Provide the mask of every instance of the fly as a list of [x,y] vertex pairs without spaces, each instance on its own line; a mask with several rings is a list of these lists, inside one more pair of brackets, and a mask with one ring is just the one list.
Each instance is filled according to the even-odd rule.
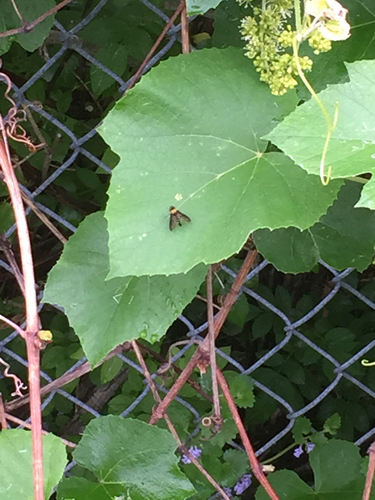
[[169,229],[172,231],[177,225],[182,226],[182,222],[191,222],[191,219],[185,214],[181,212],[177,209],[175,207],[171,206],[169,210],[170,214]]

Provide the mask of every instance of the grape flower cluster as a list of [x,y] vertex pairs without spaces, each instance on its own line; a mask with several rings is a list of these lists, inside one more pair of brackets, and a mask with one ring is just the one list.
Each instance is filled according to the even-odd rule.
[[[295,0],[263,0],[261,7],[253,6],[253,16],[247,16],[241,22],[240,31],[246,43],[245,50],[245,55],[251,59],[260,75],[260,80],[266,82],[274,95],[282,95],[297,85],[298,70],[305,72],[312,69],[312,60],[307,56],[301,56],[293,52],[292,47],[299,49],[301,42],[307,40],[315,54],[329,51],[332,46],[331,40],[344,40],[350,36],[350,26],[346,20],[347,11],[335,0],[303,0],[304,14],[299,25],[299,30],[293,29],[289,21],[294,11]],[[241,4],[251,5],[254,0],[236,0]]]

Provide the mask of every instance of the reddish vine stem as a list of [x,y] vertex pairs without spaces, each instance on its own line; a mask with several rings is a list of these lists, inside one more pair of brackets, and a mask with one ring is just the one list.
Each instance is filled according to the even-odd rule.
[[184,6],[181,12],[181,33],[182,53],[187,55],[190,51],[189,27],[189,25],[187,11],[186,4],[184,1]]
[[1,428],[3,431],[7,430],[7,426],[6,415],[4,409],[4,405],[2,395],[0,392],[0,422]]
[[217,374],[218,382],[226,400],[234,421],[236,425],[249,460],[253,473],[264,488],[269,496],[273,500],[280,500],[278,496],[272,487],[264,473],[262,468],[256,456],[236,406],[227,383],[220,369],[218,367]]
[[217,367],[215,345],[215,330],[213,310],[213,300],[212,277],[212,268],[210,265],[206,277],[207,308],[208,330],[210,357],[211,374],[212,384],[212,389],[214,409],[214,414],[213,418],[215,426],[215,430],[218,431],[221,429],[222,423],[221,410],[219,398],[218,384],[216,374]]
[[11,199],[16,222],[21,256],[21,264],[25,290],[27,331],[31,331],[35,335],[39,329],[39,321],[37,309],[37,304],[31,247],[22,198],[16,177],[10,161],[10,155],[7,145],[7,141],[4,130],[4,124],[0,118],[0,123],[3,133],[3,141],[0,141],[0,162],[3,171],[4,177]]
[[142,74],[145,67],[153,55],[159,45],[172,25],[175,20],[183,9],[185,4],[185,0],[182,0],[174,13],[164,28],[152,47],[142,63],[133,77],[128,87],[125,91],[124,94],[134,86]]
[[20,251],[22,272],[23,276],[26,314],[26,329],[23,336],[26,340],[28,363],[28,376],[30,395],[30,411],[32,426],[33,468],[34,480],[34,500],[44,500],[43,460],[42,437],[41,401],[40,384],[40,348],[37,336],[40,324],[37,309],[37,303],[31,247],[25,213],[19,186],[11,163],[4,123],[0,116],[0,123],[3,138],[0,142],[0,163],[11,200],[15,217]]
[[[181,451],[185,454],[204,476],[221,495],[224,500],[230,500],[230,498],[214,479],[203,467],[194,456],[186,447],[179,437],[177,432],[172,422],[167,414],[164,414],[164,418],[167,424],[169,430],[177,442]],[[150,389],[156,402],[160,403],[161,399],[147,366],[143,357],[138,344],[136,340],[132,341],[132,346],[136,355]]]
[[366,477],[365,485],[362,500],[369,500],[370,498],[372,487],[374,475],[375,467],[375,443],[373,442],[370,446],[368,450],[369,458],[369,462]]
[[[195,367],[199,364],[207,365],[209,362],[209,339],[207,336],[196,351],[175,383],[171,388],[166,396],[159,405],[155,408],[149,421],[150,424],[155,424],[163,415],[167,408],[179,392],[190,376]],[[237,276],[231,288],[225,299],[222,307],[215,321],[215,339],[216,339],[224,323],[226,318],[234,304],[240,292],[243,284],[249,271],[255,260],[257,254],[256,250],[249,251]]]

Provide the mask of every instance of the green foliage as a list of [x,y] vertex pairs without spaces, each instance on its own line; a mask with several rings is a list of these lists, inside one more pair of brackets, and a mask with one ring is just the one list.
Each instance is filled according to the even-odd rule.
[[210,9],[212,9],[216,7],[220,4],[221,0],[187,0],[186,4],[188,15],[191,16],[200,14],[204,14],[206,12]]
[[118,357],[114,357],[109,360],[103,363],[103,364],[100,369],[101,375],[101,379],[103,383],[106,383],[113,379],[118,373],[123,366],[123,362]]
[[[28,33],[22,33],[0,39],[0,55],[9,51],[12,42],[16,41],[26,50],[32,52],[42,45],[44,41],[47,37],[53,24],[54,19],[53,16],[48,16],[45,20],[38,24]],[[21,15],[26,22],[31,22],[56,5],[52,0],[17,0],[17,7]],[[0,30],[1,32],[21,27],[22,23],[15,11],[12,2],[3,2],[1,7],[0,16]]]
[[[361,500],[365,479],[365,477],[361,470],[362,459],[359,453],[359,448],[349,442],[332,440],[315,446],[314,450],[309,454],[310,464],[314,474],[314,489],[299,478],[294,472],[285,470],[275,472],[269,478],[279,497],[294,500],[303,500],[307,498],[323,500],[329,500],[336,498],[347,500]],[[261,487],[256,494],[256,500],[264,500],[269,497]],[[374,491],[370,498],[375,498]]]
[[237,406],[241,408],[253,407],[255,400],[253,390],[253,384],[251,378],[247,375],[243,375],[235,372],[231,372],[227,371],[225,375],[230,388],[230,391],[234,399]]
[[[227,487],[230,487],[235,484],[241,475],[249,471],[249,466],[247,457],[243,452],[236,450],[227,450],[223,453],[220,448],[209,443],[202,445],[203,451],[200,460],[207,471],[215,477],[220,477],[220,484]],[[194,485],[197,491],[191,498],[191,500],[205,500],[211,496],[215,491],[213,487],[192,464],[182,465],[184,472]]]
[[215,10],[214,25],[214,32],[212,37],[213,47],[224,48],[229,46],[233,46],[241,48],[243,47],[244,43],[238,28],[240,24],[241,19],[245,17],[246,13],[248,12],[246,4],[241,6],[236,0],[227,0],[221,2]]
[[0,204],[0,232],[5,232],[14,222],[14,217],[12,208],[10,204],[6,202]]
[[[193,300],[204,278],[206,264],[228,259],[225,264],[236,273],[242,264],[241,248],[252,231],[259,252],[279,269],[290,274],[316,270],[319,257],[340,270],[350,265],[363,272],[371,262],[375,241],[373,179],[356,183],[346,178],[372,172],[374,100],[372,86],[375,51],[373,41],[374,10],[372,0],[346,0],[353,26],[352,36],[325,54],[312,53],[329,48],[320,35],[313,34],[305,67],[315,66],[309,77],[318,91],[334,83],[319,95],[330,113],[338,100],[339,120],[328,150],[327,165],[332,165],[334,181],[324,188],[318,178],[321,154],[326,136],[326,124],[314,102],[298,103],[311,97],[301,89],[282,98],[273,97],[243,54],[244,43],[237,28],[249,10],[233,1],[188,3],[188,11],[198,13],[215,7],[213,43],[217,48],[168,59],[151,70],[132,91],[119,101],[118,85],[110,76],[71,49],[25,92],[28,99],[41,101],[44,108],[81,138],[107,116],[100,130],[113,152],[98,135],[85,144],[87,150],[115,170],[109,191],[109,179],[82,154],[54,183],[54,191],[46,191],[36,199],[73,224],[80,225],[48,278],[44,301],[64,306],[66,316],[47,310],[42,313],[43,327],[52,330],[54,341],[42,354],[42,369],[54,379],[64,374],[84,352],[93,367],[114,347],[127,340],[146,338],[158,355],[164,355],[170,344],[182,334],[174,324],[164,345],[161,339],[182,311],[196,325],[205,320],[205,303]],[[206,500],[214,491],[193,465],[178,464],[174,443],[161,421],[157,429],[146,425],[155,402],[149,393],[125,421],[113,416],[91,422],[74,456],[81,468],[77,475],[61,482],[57,498],[188,498]],[[291,471],[279,471],[269,476],[281,498],[359,499],[363,484],[359,451],[345,441],[329,441],[332,436],[353,440],[370,428],[375,403],[345,379],[306,417],[299,418],[293,430],[293,441],[304,447],[310,442],[316,445],[309,457],[315,476],[314,489]],[[133,75],[163,27],[165,22],[138,1],[109,0],[97,17],[78,33],[75,43],[124,79]],[[335,378],[335,365],[295,336],[251,375],[289,403],[296,412],[322,393]],[[343,290],[319,313],[298,331],[342,363],[374,339],[375,315]],[[269,309],[243,294],[233,307],[219,337],[219,348],[247,368],[285,339],[284,322]],[[258,447],[286,422],[286,411],[275,399],[259,390],[251,377],[240,375],[219,356],[219,362],[247,429]],[[224,422],[221,432],[201,427],[192,442],[202,448],[201,462],[222,485],[232,487],[241,475],[250,471],[246,455],[230,446],[239,437],[230,413],[222,397]],[[260,294],[295,321],[312,309],[328,292],[312,274],[303,287],[297,278],[274,275],[266,270],[245,285]],[[27,80],[45,63],[36,48],[46,41],[43,49],[52,57],[63,44],[50,19],[30,33],[0,40],[5,70]],[[32,191],[70,155],[71,137],[57,137],[53,123],[37,119],[42,134],[53,150],[52,161],[46,166],[43,150],[27,158],[27,168],[16,167],[18,178]],[[2,433],[4,474],[2,496],[31,499],[31,475],[23,476],[5,467],[27,457],[26,471],[30,471],[30,436]],[[125,381],[101,411],[121,415],[145,388],[143,375],[130,368]],[[44,420],[52,432],[59,432],[77,410],[74,404],[58,394],[44,411]],[[167,411],[182,439],[190,439],[198,424],[189,410],[175,401]],[[278,2],[278,20],[264,14],[255,34],[271,42],[258,64],[258,69],[275,54],[280,36],[266,29],[282,24]],[[87,376],[90,388],[111,382],[125,365],[115,357]],[[50,443],[46,445],[46,496],[60,478],[65,461],[60,443],[54,442],[60,451],[51,463]],[[212,416],[212,403],[187,383],[179,394],[202,415]],[[67,28],[79,23],[84,15],[84,3],[73,2],[55,16]],[[279,91],[286,87],[281,75],[288,67],[290,80],[296,69],[289,52],[272,67],[272,80]],[[193,222],[170,232],[168,228],[169,208],[172,204],[186,212]],[[4,232],[13,222],[6,190],[0,182],[0,232]],[[17,5],[28,20],[51,8],[50,3],[19,0]],[[375,391],[373,372],[356,362],[347,371]],[[9,1],[0,14],[1,30],[21,25]],[[234,280],[221,270],[214,279],[214,296],[227,294]],[[346,281],[374,301],[375,287],[354,273]],[[193,373],[190,378],[211,396],[210,373]],[[12,304],[0,301],[0,313],[12,317],[19,313],[19,297]],[[167,390],[177,376],[172,371],[155,378]],[[16,338],[11,345],[12,351],[25,357],[24,342]],[[292,27],[280,38],[287,51],[294,33]],[[25,147],[12,143],[12,152],[21,159],[25,156]],[[152,374],[160,365],[151,355],[145,359]],[[192,355],[192,349],[175,363],[182,370]],[[63,389],[80,397],[80,388],[75,381]],[[9,399],[12,390],[7,379],[1,392]],[[293,444],[287,435],[276,453]],[[102,213],[86,214],[106,208],[109,233]],[[92,416],[81,415],[80,424],[86,425]],[[32,220],[31,225],[36,233],[43,225]],[[28,134],[36,135],[29,124],[25,124]],[[60,251],[60,246],[53,244],[52,255]],[[0,97],[1,110],[9,108]],[[250,36],[256,25],[250,22]],[[10,331],[1,331],[2,340]]]
[[[332,178],[343,178],[363,174],[372,170],[372,157],[375,153],[373,135],[368,126],[374,113],[373,89],[368,85],[368,79],[372,79],[375,71],[375,61],[362,61],[345,65],[349,74],[350,82],[331,86],[318,95],[329,113],[333,116],[335,102],[338,102],[338,123],[332,135],[326,159],[326,164],[332,166]],[[327,133],[327,125],[325,119],[320,112],[316,103],[313,99],[300,106],[270,133],[266,137],[279,147],[299,165],[311,174],[317,174],[319,170],[320,159]],[[374,208],[371,201],[371,188],[373,181],[369,180],[365,186],[360,201],[354,206],[361,207]]]
[[[292,500],[303,500],[307,498],[314,498],[324,500],[329,500],[337,497],[338,495],[345,500],[361,500],[365,477],[361,470],[361,459],[358,448],[354,444],[342,441],[331,440],[325,443],[316,445],[312,452],[309,455],[310,462],[314,475],[314,489],[304,482],[293,472],[286,470],[278,471],[268,477],[278,496]],[[269,497],[261,487],[256,494],[256,500],[264,500]],[[370,496],[374,499],[374,493]]]
[[349,182],[341,188],[338,198],[328,210],[327,214],[322,216],[320,221],[307,230],[301,231],[295,228],[280,229],[272,231],[262,229],[255,232],[254,240],[260,253],[282,272],[289,273],[312,270],[320,258],[333,267],[340,270],[353,266],[360,271],[364,270],[371,264],[375,245],[375,215],[373,211],[355,207],[361,194],[361,187],[359,183]]
[[[157,341],[195,295],[205,275],[205,266],[200,266],[185,275],[166,276],[117,278],[106,281],[108,270],[108,251],[106,223],[102,213],[96,213],[86,219],[66,246],[59,263],[49,276],[43,301],[51,303],[59,302],[65,309],[71,324],[75,329],[89,362],[94,366],[112,349],[122,343],[139,337],[146,338],[152,343]],[[71,294],[72,286],[76,294]]]
[[[275,99],[258,80],[256,72],[248,65],[240,52],[234,49],[221,50],[210,49],[168,60],[156,68],[122,99],[111,112],[99,130],[105,139],[122,158],[114,172],[109,191],[109,199],[105,215],[108,221],[110,266],[109,277],[133,275],[185,273],[199,263],[213,263],[229,257],[243,246],[250,232],[260,227],[294,226],[304,229],[314,224],[333,202],[341,183],[332,181],[327,188],[322,186],[318,177],[301,175],[302,171],[284,156],[273,152],[265,153],[266,144],[259,137],[296,104],[293,95]],[[175,203],[191,218],[192,222],[170,233],[168,226],[168,206]]]
[[[0,435],[0,468],[1,472],[0,489],[0,494],[2,498],[9,500],[30,500],[34,499],[33,488],[32,463],[32,451],[31,432],[21,429],[12,429],[8,430],[3,430]],[[43,436],[44,487],[45,497],[49,499],[53,489],[60,480],[63,474],[67,461],[65,447],[59,438],[51,434]]]
[[95,477],[94,481],[74,477],[65,479],[58,486],[58,499],[62,500],[74,497],[78,499],[86,498],[95,491],[95,496],[89,498],[111,498],[115,496],[124,498],[128,495],[134,500],[143,500],[155,498],[162,500],[183,499],[189,498],[194,491],[192,485],[178,468],[177,464],[178,460],[175,454],[176,442],[169,432],[136,420],[128,419],[112,416],[95,419],[87,426],[82,439],[72,455],[78,464],[92,472]]

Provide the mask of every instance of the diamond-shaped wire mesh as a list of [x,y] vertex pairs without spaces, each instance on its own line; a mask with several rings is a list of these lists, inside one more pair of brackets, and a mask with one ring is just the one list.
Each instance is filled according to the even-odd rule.
[[[356,367],[355,373],[359,373],[360,362],[375,345],[375,339],[359,346],[356,354],[341,362],[313,341],[305,331],[307,326],[319,316],[324,315],[327,306],[339,292],[344,291],[354,299],[359,299],[368,310],[375,310],[375,304],[346,281],[354,269],[348,269],[343,272],[339,272],[321,261],[320,263],[331,275],[331,289],[307,314],[295,321],[268,300],[249,287],[244,286],[242,291],[252,302],[273,313],[283,323],[284,335],[282,339],[275,342],[274,346],[260,357],[245,366],[219,348],[217,350],[218,357],[224,359],[233,370],[252,377],[257,391],[269,395],[285,413],[285,424],[283,428],[279,428],[258,447],[257,454],[261,455],[281,441],[291,430],[297,417],[304,415],[321,404],[329,394],[334,393],[340,398],[341,385],[343,381],[350,382],[357,390],[360,396],[375,402],[375,391],[351,372],[351,367]],[[86,148],[89,140],[97,133],[94,126],[84,135],[78,136],[70,129],[45,109],[36,106],[25,98],[25,92],[47,73],[49,69],[69,51],[75,51],[90,64],[95,66],[116,81],[120,92],[125,92],[131,80],[125,81],[85,50],[80,42],[79,32],[94,19],[108,1],[101,0],[91,13],[77,25],[68,31],[56,20],[55,27],[59,34],[62,46],[40,69],[19,88],[13,85],[13,98],[19,107],[26,105],[35,113],[51,124],[59,133],[64,134],[70,139],[70,150],[64,162],[60,165],[32,192],[22,185],[23,191],[33,200],[41,211],[71,232],[75,232],[75,226],[38,201],[38,197],[51,185],[82,155],[102,169],[104,173],[110,174],[112,170]],[[317,394],[312,395],[306,404],[296,407],[270,387],[257,380],[257,370],[268,365],[288,345],[292,346],[297,342],[300,350],[302,344],[305,350],[313,350],[317,357],[326,359],[325,370],[331,381]],[[18,334],[14,332],[0,342],[0,354],[11,366],[11,371],[19,373],[19,366],[27,367],[27,361],[11,348]],[[91,405],[62,389],[51,389],[43,404],[45,410],[54,398],[59,395],[95,417],[100,416],[100,412]],[[180,25],[169,29],[166,43],[149,62],[144,71],[155,65],[179,40]],[[187,338],[201,339],[200,335],[207,327],[207,322],[195,327],[186,317],[182,316],[178,319],[187,329]],[[149,388],[146,384],[137,396],[120,414],[125,417],[138,407],[149,393]],[[202,416],[197,409],[181,397],[177,397],[176,401],[185,407],[191,414],[196,426],[192,436],[198,432]],[[362,444],[374,436],[375,428],[370,422],[360,436],[356,436],[355,444]],[[141,367],[123,352],[117,356],[129,369],[142,373]],[[146,0],[140,0],[148,8],[165,22],[169,20],[167,16],[151,3]],[[270,263],[264,261],[253,269],[247,278],[247,282],[259,275]],[[195,347],[193,342],[182,348],[171,360],[175,362]],[[72,372],[85,363],[83,358],[67,370],[66,375]],[[42,380],[46,385],[54,382],[47,373],[42,372]],[[4,271],[12,273],[12,269],[4,260],[0,260],[0,265]],[[8,229],[5,236],[10,238],[15,231],[14,225]],[[223,269],[229,276],[236,277],[235,273],[223,265]],[[164,386],[158,386],[161,391],[168,391]],[[293,383],[293,372],[289,378]]]

